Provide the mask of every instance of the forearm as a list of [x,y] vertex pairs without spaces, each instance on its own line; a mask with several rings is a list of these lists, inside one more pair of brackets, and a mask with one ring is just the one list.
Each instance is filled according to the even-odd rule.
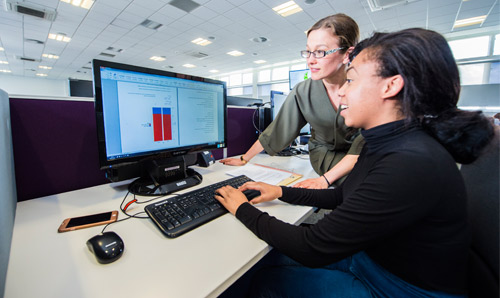
[[323,175],[328,181],[331,184],[346,175],[349,174],[357,161],[359,155],[357,155],[347,154],[343,159],[338,162],[335,166]]
[[250,148],[246,153],[242,155],[243,159],[247,161],[250,161],[253,157],[259,153],[264,149],[262,145],[258,139]]

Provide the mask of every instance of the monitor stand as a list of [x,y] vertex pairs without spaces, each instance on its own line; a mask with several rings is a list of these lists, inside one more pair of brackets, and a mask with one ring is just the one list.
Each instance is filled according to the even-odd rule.
[[143,175],[129,185],[129,192],[133,194],[144,196],[162,196],[190,187],[200,184],[202,180],[202,175],[192,169],[187,168],[184,158],[182,157],[175,157],[158,160],[150,160],[143,162]]

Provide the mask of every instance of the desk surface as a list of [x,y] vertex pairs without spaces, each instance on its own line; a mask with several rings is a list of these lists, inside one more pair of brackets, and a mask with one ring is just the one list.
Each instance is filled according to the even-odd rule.
[[[63,219],[112,210],[118,210],[130,181],[98,186],[18,203],[7,275],[5,297],[94,297],[215,297],[221,293],[243,274],[270,250],[269,246],[254,235],[231,214],[226,214],[175,239],[166,238],[150,219],[132,219],[110,225],[105,231],[114,231],[124,240],[125,248],[122,258],[113,263],[101,266],[86,247],[86,241],[101,231],[103,226],[57,234],[57,229]],[[317,176],[312,169],[307,157],[270,157],[264,154],[260,154],[251,161],[258,163],[303,174],[305,178]],[[258,208],[286,222],[298,224],[313,211],[310,207],[290,205],[277,200],[257,206]],[[217,163],[207,168],[196,168],[204,177],[201,187],[229,178],[224,172],[234,168]],[[127,210],[132,214],[143,210],[144,205],[133,204]],[[187,192],[197,188],[191,188],[183,191]],[[120,213],[119,219],[126,217]]]

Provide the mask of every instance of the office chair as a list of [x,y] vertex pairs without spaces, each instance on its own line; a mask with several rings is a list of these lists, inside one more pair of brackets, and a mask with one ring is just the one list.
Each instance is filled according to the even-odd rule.
[[478,298],[499,297],[499,184],[500,156],[499,147],[500,139],[499,137],[500,127],[496,126],[496,135],[493,141],[481,157],[470,165],[462,165],[461,172],[464,179],[467,190],[468,198],[468,218],[472,240],[471,245],[468,263],[468,276],[469,298]]

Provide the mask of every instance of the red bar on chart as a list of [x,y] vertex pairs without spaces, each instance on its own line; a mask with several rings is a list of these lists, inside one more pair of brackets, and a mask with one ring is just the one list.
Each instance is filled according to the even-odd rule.
[[164,140],[172,140],[171,118],[171,108],[163,108],[163,124]]
[[163,139],[162,122],[162,119],[161,108],[157,107],[153,107],[153,122],[154,140],[155,142],[164,140]]

